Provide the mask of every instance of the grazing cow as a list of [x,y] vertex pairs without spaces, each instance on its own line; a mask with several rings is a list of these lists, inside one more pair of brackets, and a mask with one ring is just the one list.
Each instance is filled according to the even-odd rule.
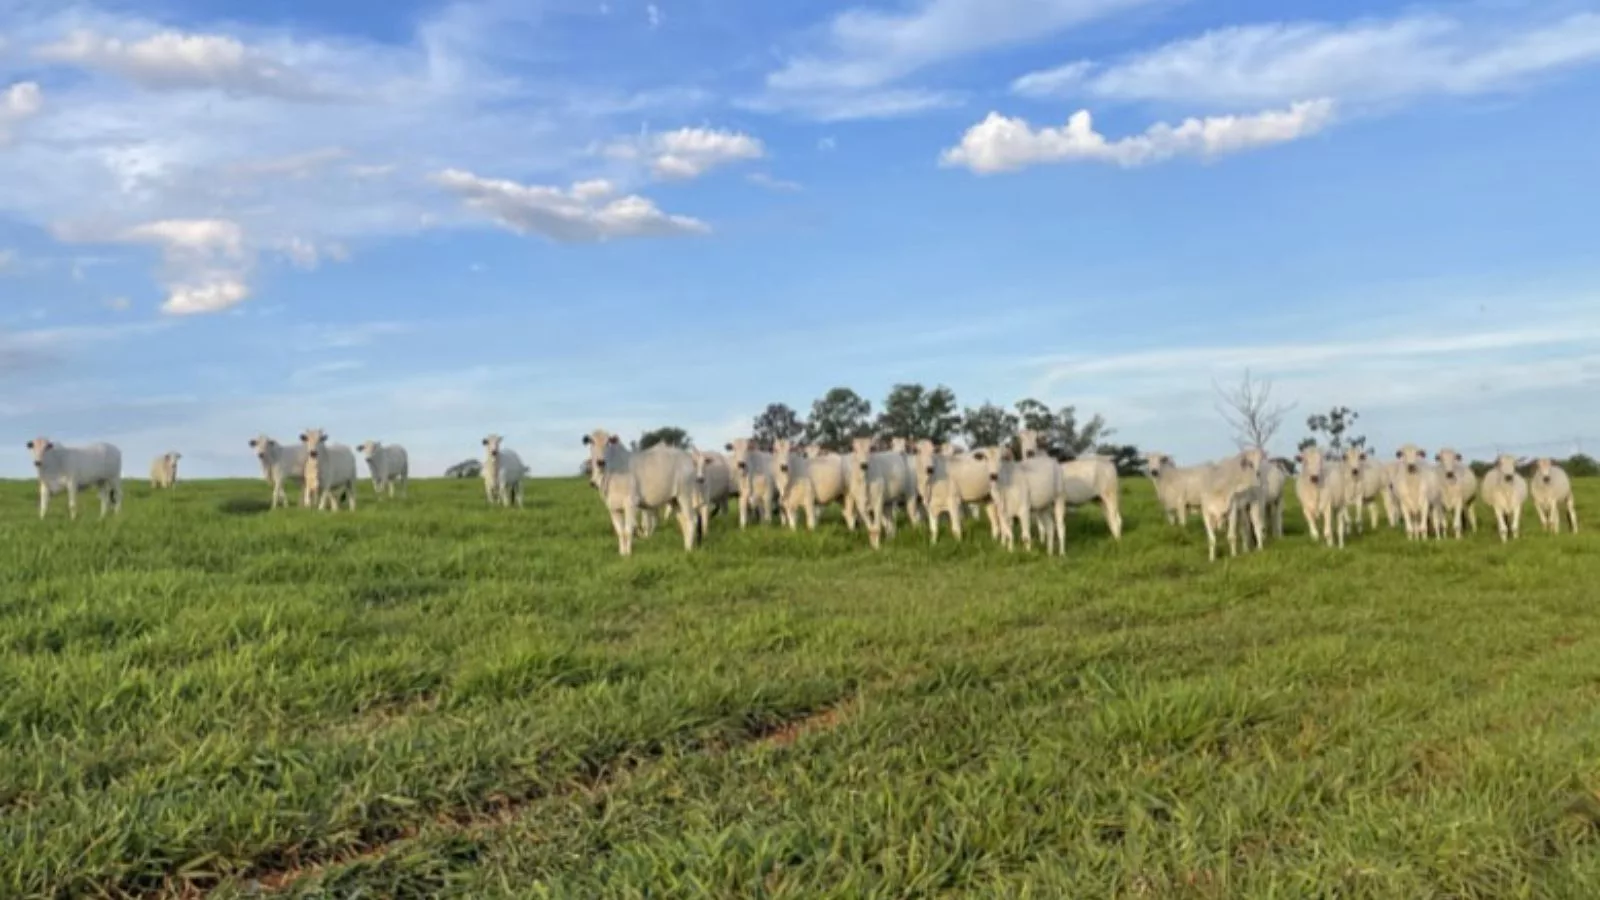
[[805,510],[808,530],[815,531],[818,507],[837,502],[841,503],[844,520],[851,531],[855,530],[857,514],[850,488],[851,479],[848,459],[837,454],[825,452],[815,447],[806,447],[803,453],[797,450],[788,439],[775,441],[773,454],[774,482],[779,494],[779,501],[791,530],[797,529],[799,511]]
[[896,534],[894,507],[906,501],[908,494],[915,490],[915,484],[904,454],[891,451],[874,451],[871,437],[853,439],[851,461],[851,489],[852,499],[867,526],[870,546],[878,550],[885,532],[891,540]]
[[1438,538],[1444,536],[1442,480],[1437,469],[1428,463],[1426,451],[1409,442],[1395,452],[1400,465],[1393,482],[1401,516],[1404,519],[1408,540],[1428,540],[1431,528]]
[[153,489],[169,489],[175,486],[177,479],[177,465],[181,457],[181,453],[172,451],[155,458],[151,465],[150,474],[150,481]]
[[1347,487],[1346,504],[1354,509],[1353,525],[1358,532],[1364,531],[1366,526],[1363,510],[1370,520],[1371,527],[1376,531],[1379,521],[1378,497],[1382,496],[1386,504],[1390,503],[1390,492],[1387,472],[1383,466],[1372,459],[1364,449],[1350,448],[1345,451],[1344,460]]
[[304,473],[307,489],[317,500],[317,509],[338,510],[341,499],[347,502],[349,510],[356,510],[356,485],[358,477],[354,452],[344,444],[329,444],[325,432],[319,428],[311,428],[300,434],[300,440],[306,451]]
[[41,435],[26,444],[31,453],[39,484],[39,515],[42,520],[46,517],[51,496],[63,490],[67,492],[69,519],[77,519],[77,500],[79,491],[88,487],[94,487],[99,495],[102,520],[109,510],[120,514],[122,499],[120,450],[112,444],[97,441],[80,447],[62,446]]
[[1542,526],[1553,533],[1559,534],[1561,529],[1560,507],[1564,506],[1569,519],[1572,533],[1578,533],[1578,525],[1572,488],[1568,474],[1548,457],[1541,457],[1536,462],[1536,470],[1530,482],[1530,492]]
[[1447,522],[1453,524],[1454,535],[1459,540],[1463,535],[1463,517],[1472,531],[1476,532],[1476,516],[1473,502],[1478,492],[1478,480],[1470,468],[1457,452],[1450,448],[1443,448],[1434,455],[1441,477],[1441,510]]
[[408,455],[404,447],[396,444],[383,444],[377,441],[370,440],[361,444],[357,449],[367,463],[375,495],[382,497],[386,490],[391,499],[395,497],[397,485],[402,498],[408,494],[409,468]]
[[1499,534],[1503,543],[1520,535],[1520,517],[1529,493],[1527,482],[1517,470],[1517,460],[1509,454],[1502,454],[1497,457],[1494,469],[1486,473],[1480,487],[1480,497],[1494,511]]
[[[519,509],[523,507],[523,480],[528,470],[514,449],[503,446],[503,437],[493,433],[482,439],[482,445],[485,449],[485,457],[481,472],[489,505],[509,506],[514,503]],[[591,479],[598,485],[598,480],[591,471]]]
[[272,492],[271,508],[289,505],[284,486],[289,479],[298,479],[302,480],[301,507],[311,506],[311,490],[304,482],[304,471],[306,460],[305,446],[300,445],[284,446],[263,433],[249,441],[249,445],[255,452],[262,467],[263,477],[269,482]]
[[1053,512],[1053,520],[1040,523],[1044,534],[1047,554],[1064,555],[1066,497],[1065,480],[1059,464],[1051,458],[1043,456],[1015,461],[998,446],[971,454],[988,466],[992,498],[995,503],[1002,544],[1009,550],[1014,550],[1013,520],[1020,522],[1024,547],[1030,550],[1032,543],[1031,529],[1034,517]]
[[698,541],[700,512],[703,502],[697,489],[695,462],[688,451],[664,444],[657,444],[645,450],[636,452],[628,450],[617,437],[603,429],[596,429],[580,439],[590,449],[591,481],[599,488],[608,505],[627,492],[632,492],[640,509],[654,510],[670,507],[678,520],[683,535],[685,551],[692,551]]
[[772,454],[758,448],[752,440],[742,437],[726,444],[724,449],[731,454],[735,478],[740,496],[739,505],[739,521],[741,529],[746,527],[752,510],[759,510],[762,523],[771,523],[778,491],[775,480]]
[[1262,546],[1264,535],[1264,490],[1262,470],[1266,457],[1258,450],[1249,450],[1199,469],[1199,478],[1202,519],[1207,531],[1208,559],[1215,562],[1217,553],[1217,533],[1226,523],[1230,556],[1238,556],[1239,525],[1242,518],[1247,528],[1245,547],[1248,552],[1252,534],[1258,551]]
[[1169,523],[1181,526],[1186,525],[1188,509],[1202,507],[1202,498],[1209,467],[1205,465],[1185,467],[1179,467],[1170,455],[1158,452],[1146,453],[1147,474],[1155,486],[1158,498],[1164,510]]
[[[1321,537],[1329,547],[1344,548],[1348,522],[1347,501],[1349,490],[1345,470],[1338,465],[1327,461],[1320,449],[1312,445],[1297,453],[1298,470],[1295,481],[1296,493],[1306,519],[1310,536],[1315,541]],[[1320,532],[1318,526],[1319,518],[1321,522]]]

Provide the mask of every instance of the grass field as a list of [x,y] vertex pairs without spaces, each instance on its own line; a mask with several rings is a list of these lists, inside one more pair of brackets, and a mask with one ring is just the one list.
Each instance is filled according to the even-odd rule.
[[[1540,534],[1530,505],[1521,542],[1503,548],[1489,528],[1462,542],[1408,545],[1395,530],[1353,539],[1343,553],[1312,545],[1292,504],[1287,539],[1264,553],[1208,566],[1200,524],[1183,533],[1162,523],[1145,481],[1128,479],[1125,541],[1113,545],[1096,510],[1072,518],[1066,560],[1000,552],[983,533],[961,545],[907,530],[877,555],[831,516],[815,536],[717,521],[703,549],[686,557],[673,527],[619,558],[606,516],[580,481],[530,482],[525,511],[488,510],[477,481],[420,481],[404,503],[374,501],[365,483],[356,515],[266,510],[264,482],[186,482],[167,495],[133,484],[121,520],[38,521],[32,484],[0,483],[0,897],[162,896],[781,897],[1600,897],[1600,537]],[[1580,516],[1600,508],[1600,483],[1579,481]]]

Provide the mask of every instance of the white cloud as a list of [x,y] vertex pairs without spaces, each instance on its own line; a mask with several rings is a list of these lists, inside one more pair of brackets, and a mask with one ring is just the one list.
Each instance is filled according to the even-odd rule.
[[314,100],[325,95],[285,65],[229,36],[163,30],[132,41],[83,29],[75,29],[59,41],[38,48],[33,55],[41,60],[112,72],[149,90],[182,90],[213,89],[242,94],[256,94],[291,100]]
[[663,20],[663,14],[660,8],[657,4],[651,3],[646,5],[646,15],[649,26],[653,29],[659,28]]
[[469,172],[453,169],[434,174],[434,182],[461,198],[465,206],[515,232],[539,234],[551,240],[564,243],[589,242],[628,237],[658,237],[709,233],[709,226],[695,218],[664,213],[648,199],[632,194],[618,196],[615,187],[606,181],[596,180],[576,183],[566,190],[542,185],[524,185],[510,180],[481,178]]
[[956,96],[943,92],[893,88],[892,84],[928,67],[993,50],[1039,40],[1075,26],[1149,4],[1156,0],[921,0],[905,11],[891,12],[859,7],[837,14],[824,29],[819,51],[795,57],[766,77],[767,94],[759,101],[768,108],[791,110],[816,119],[878,118],[953,104]]
[[1219,116],[1186,119],[1176,126],[1158,122],[1140,135],[1111,140],[1094,130],[1090,113],[1084,109],[1073,114],[1065,126],[1035,129],[1023,119],[1007,117],[995,112],[967,130],[959,144],[941,154],[941,166],[963,166],[979,174],[1005,172],[1039,164],[1092,161],[1134,167],[1186,156],[1208,159],[1303,138],[1322,130],[1332,121],[1334,106],[1330,100],[1321,99],[1294,103],[1286,109],[1241,116]]
[[0,146],[4,146],[11,141],[13,132],[17,126],[38,114],[43,106],[43,96],[38,84],[34,82],[20,82],[11,85],[4,92],[0,92]]
[[746,176],[747,180],[752,183],[773,190],[787,192],[797,192],[803,190],[803,186],[796,182],[775,177],[767,173],[757,172]]
[[715,168],[739,162],[763,158],[766,153],[763,143],[758,139],[746,134],[729,130],[685,127],[672,131],[644,135],[635,139],[617,142],[606,148],[607,155],[620,159],[647,159],[651,172],[660,179],[679,180],[696,178]]
[[249,289],[241,279],[224,273],[209,273],[202,276],[201,280],[171,285],[168,299],[160,306],[163,312],[173,315],[189,315],[219,312],[236,306],[249,296]]
[[1341,24],[1303,22],[1250,25],[1218,29],[1099,67],[1085,60],[1020,77],[1011,85],[1015,92],[1033,96],[1085,96],[1110,100],[1178,102],[1230,105],[1278,103],[1305,96],[1328,96],[1344,102],[1388,102],[1428,95],[1472,95],[1520,87],[1536,76],[1600,62],[1600,13],[1581,13],[1544,23],[1469,21],[1433,14],[1412,15],[1385,20],[1367,19]]
[[[684,115],[710,99],[704,91],[671,87],[631,93],[569,73],[554,79],[527,63],[543,50],[570,45],[561,17],[537,18],[508,4],[459,0],[421,18],[409,40],[382,41],[239,23],[223,34],[189,35],[165,22],[87,5],[0,4],[0,30],[12,39],[12,53],[0,58],[0,88],[41,68],[27,53],[42,47],[53,60],[127,76],[86,78],[76,71],[51,72],[48,108],[19,130],[0,119],[0,140],[11,137],[0,172],[0,215],[22,224],[48,229],[62,222],[92,223],[93,240],[107,240],[146,223],[227,217],[242,229],[246,260],[277,254],[297,240],[314,247],[323,262],[360,241],[470,225],[473,217],[425,175],[446,168],[481,172],[513,158],[528,180],[562,184],[596,174],[588,147],[608,145],[645,115]],[[163,279],[186,287],[184,308],[192,307],[199,288],[212,300],[238,296],[247,274],[234,268],[227,279]],[[7,108],[34,110],[32,85],[0,95]],[[625,178],[613,176],[621,195],[630,194]]]
[[253,259],[240,224],[230,220],[211,218],[207,219],[169,219],[143,223],[111,233],[106,233],[93,226],[61,225],[54,228],[58,239],[74,242],[105,242],[150,245],[160,248],[163,258],[162,278],[169,294],[161,309],[170,315],[188,315],[218,312],[236,306],[250,296],[247,280]]
[[831,152],[837,148],[837,142],[835,138],[831,136],[826,136],[818,139],[818,150],[824,152]]

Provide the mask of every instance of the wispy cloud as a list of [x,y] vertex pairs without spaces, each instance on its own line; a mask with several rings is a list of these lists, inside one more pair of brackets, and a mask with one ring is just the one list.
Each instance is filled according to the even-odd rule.
[[704,222],[690,217],[664,213],[649,200],[639,195],[619,195],[614,185],[602,180],[579,182],[565,189],[540,185],[525,185],[505,179],[484,178],[461,170],[446,170],[433,177],[442,188],[460,197],[466,207],[508,229],[521,234],[536,234],[558,242],[589,242],[632,237],[661,237],[704,234],[711,230]]
[[713,169],[737,163],[761,159],[767,154],[763,142],[751,135],[731,130],[687,127],[670,131],[654,133],[615,142],[605,149],[606,155],[616,159],[645,161],[657,179],[682,180],[697,178]]
[[[225,33],[193,31],[109,8],[25,6],[0,10],[0,27],[13,45],[0,59],[0,142],[10,140],[0,172],[0,213],[43,229],[67,225],[80,234],[115,235],[150,223],[225,218],[239,227],[246,261],[274,262],[303,269],[330,258],[359,241],[469,223],[474,216],[427,175],[446,169],[483,171],[515,161],[514,177],[527,182],[571,183],[592,176],[597,163],[584,148],[609,144],[657,109],[681,115],[710,99],[705,93],[671,88],[634,92],[565,71],[553,79],[537,53],[570,37],[557,13],[519,11],[506,4],[461,0],[422,17],[409,41],[387,42],[238,23]],[[236,266],[223,278],[174,278],[168,265],[161,274],[171,313],[218,311],[249,297],[255,272]],[[722,157],[680,156],[660,161],[664,173],[721,164]],[[631,193],[621,189],[609,216],[639,219]],[[16,80],[42,71],[48,104],[34,82]],[[685,227],[680,217],[663,217],[670,226]]]
[[1035,128],[1024,120],[991,112],[984,120],[968,129],[957,146],[945,150],[940,159],[941,165],[964,167],[980,175],[1004,172],[1040,164],[1078,162],[1104,162],[1126,167],[1146,165],[1185,156],[1207,159],[1300,139],[1320,132],[1333,119],[1333,102],[1323,99],[1295,103],[1288,108],[1241,116],[1219,116],[1187,119],[1175,126],[1159,122],[1139,135],[1110,140],[1095,130],[1088,110],[1074,112],[1065,126]]
[[797,192],[803,190],[803,186],[797,182],[776,177],[768,173],[756,172],[745,176],[749,182],[772,190],[784,192]]
[[1468,19],[1430,13],[1343,23],[1287,22],[1221,28],[1104,64],[1081,60],[1022,76],[1012,83],[1014,93],[1037,97],[1073,97],[1123,101],[1151,101],[1230,106],[1280,103],[1306,97],[1331,97],[1348,104],[1396,102],[1431,95],[1473,95],[1525,87],[1536,78],[1600,62],[1600,14],[1585,12],[1554,20],[1534,21],[1484,17]]
[[909,76],[936,65],[1007,47],[1039,40],[1072,27],[1150,4],[1155,0],[920,0],[903,11],[890,12],[858,6],[834,16],[820,32],[815,49],[794,57],[766,77],[766,92],[752,103],[760,108],[789,111],[822,121],[896,116],[959,103],[958,93],[901,85]]

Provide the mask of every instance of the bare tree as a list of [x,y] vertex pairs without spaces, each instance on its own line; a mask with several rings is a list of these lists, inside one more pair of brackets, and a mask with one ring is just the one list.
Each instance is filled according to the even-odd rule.
[[1219,399],[1216,408],[1233,431],[1235,440],[1242,449],[1255,448],[1265,450],[1282,425],[1285,416],[1296,404],[1273,404],[1271,397],[1273,384],[1269,379],[1255,380],[1247,367],[1240,385],[1229,391],[1212,382]]

